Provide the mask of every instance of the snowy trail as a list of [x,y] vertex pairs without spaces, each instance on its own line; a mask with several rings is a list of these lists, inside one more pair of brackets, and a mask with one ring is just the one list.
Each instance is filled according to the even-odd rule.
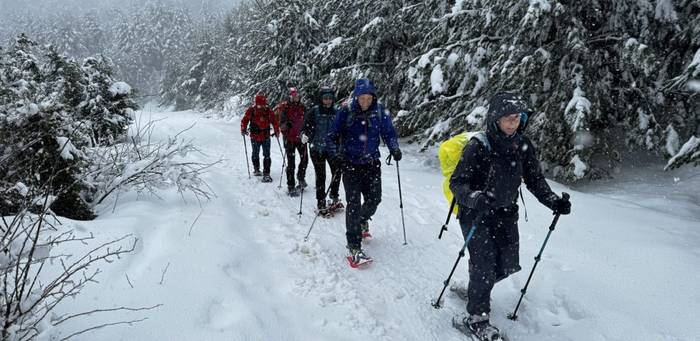
[[[153,311],[136,315],[150,318],[130,327],[104,329],[85,334],[81,340],[332,340],[464,340],[463,336],[451,327],[450,317],[465,310],[465,303],[447,290],[443,309],[435,310],[429,302],[436,298],[463,242],[454,218],[442,240],[436,239],[448,208],[441,194],[441,174],[410,146],[405,146],[401,174],[408,245],[403,245],[396,167],[382,164],[383,200],[369,227],[375,238],[364,246],[376,261],[364,270],[351,269],[345,262],[344,215],[317,220],[308,242],[302,241],[312,221],[315,202],[313,166],[309,165],[301,219],[298,215],[300,198],[289,198],[278,186],[282,160],[276,141],[272,141],[272,184],[248,178],[238,120],[229,122],[209,120],[196,113],[154,113],[153,118],[163,118],[153,138],[166,138],[197,122],[185,135],[192,138],[205,155],[189,156],[195,161],[214,161],[220,157],[226,158],[205,177],[218,196],[201,207],[187,196],[188,205],[172,190],[162,193],[163,200],[123,193],[112,212],[114,202],[105,203],[96,222],[72,223],[103,238],[134,232],[140,239],[136,253],[104,269],[100,285],[93,285],[72,303],[71,309],[89,309],[94,307],[165,305]],[[678,217],[660,214],[629,203],[622,192],[620,198],[575,192],[552,182],[555,192],[571,192],[574,214],[562,218],[547,247],[519,313],[520,321],[512,322],[504,316],[513,309],[551,221],[551,213],[525,191],[529,222],[524,221],[521,207],[521,263],[523,270],[494,288],[491,320],[514,340],[695,340],[700,333],[694,312],[700,304],[700,276],[696,270],[700,255],[700,216]],[[463,258],[452,281],[466,283],[468,259]],[[117,313],[108,317],[119,320],[134,319],[134,314]],[[85,319],[70,326],[74,330],[91,325]]]

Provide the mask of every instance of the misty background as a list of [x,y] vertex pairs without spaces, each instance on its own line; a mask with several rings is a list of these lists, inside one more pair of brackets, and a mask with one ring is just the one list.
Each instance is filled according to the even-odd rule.
[[76,59],[102,54],[112,60],[115,76],[136,88],[138,101],[143,103],[157,99],[160,84],[165,66],[172,57],[182,57],[180,52],[195,44],[193,40],[197,34],[220,22],[222,15],[233,8],[239,1],[235,0],[207,0],[195,1],[173,0],[146,1],[72,0],[46,0],[30,1],[0,0],[0,39],[2,45],[11,44],[18,35],[24,33],[32,40],[42,45],[52,44],[59,52]]

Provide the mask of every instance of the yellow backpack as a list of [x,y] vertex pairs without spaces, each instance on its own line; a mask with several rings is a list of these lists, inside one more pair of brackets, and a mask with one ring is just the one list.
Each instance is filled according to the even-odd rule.
[[[442,174],[444,178],[443,183],[443,191],[448,203],[451,203],[453,199],[453,195],[450,189],[450,179],[461,158],[464,149],[472,138],[477,138],[486,146],[487,150],[490,150],[490,146],[487,138],[485,132],[466,132],[456,135],[440,144],[438,154]],[[452,213],[456,215],[458,211],[458,205],[455,205]]]

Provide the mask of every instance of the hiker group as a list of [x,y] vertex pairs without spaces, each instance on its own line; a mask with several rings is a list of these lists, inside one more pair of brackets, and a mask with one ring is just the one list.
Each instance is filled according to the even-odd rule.
[[[340,107],[336,106],[336,96],[333,88],[323,86],[318,91],[318,102],[310,111],[301,103],[298,89],[290,87],[288,99],[281,102],[272,109],[268,106],[266,97],[260,93],[255,96],[255,104],[247,109],[241,121],[241,131],[244,136],[250,133],[254,174],[262,177],[262,182],[273,182],[270,173],[270,141],[273,136],[279,141],[279,132],[283,137],[286,180],[288,194],[294,197],[300,195],[307,186],[306,176],[309,154],[315,170],[317,213],[322,216],[330,216],[337,210],[343,207],[339,194],[340,183],[343,182],[346,198],[346,236],[350,263],[356,266],[372,260],[362,249],[362,239],[369,237],[369,221],[376,211],[381,199],[381,165],[379,148],[381,139],[387,145],[394,160],[399,161],[402,156],[390,114],[377,100],[377,89],[369,79],[358,79],[355,84],[350,101]],[[330,186],[326,192],[326,163],[331,171]],[[263,154],[263,169],[260,173],[259,152],[262,146]],[[296,153],[300,156],[297,169]]]
[[[307,185],[305,178],[309,155],[314,167],[318,216],[330,216],[341,204],[339,189],[342,180],[347,205],[345,213],[346,236],[349,262],[354,267],[372,260],[362,248],[363,237],[369,237],[369,223],[382,198],[381,180],[380,141],[384,141],[393,160],[400,162],[402,155],[390,112],[378,101],[377,89],[369,79],[358,79],[348,101],[338,107],[334,89],[323,86],[318,91],[318,103],[309,111],[301,102],[298,90],[291,87],[288,98],[271,110],[264,95],[256,95],[254,105],[247,109],[241,123],[242,135],[250,134],[254,174],[262,176],[262,182],[270,182],[270,139],[274,136],[279,144],[280,131],[284,142],[284,157],[287,191],[292,197],[301,194]],[[491,97],[484,131],[461,137],[461,145],[449,152],[454,161],[447,175],[445,189],[454,199],[448,217],[455,206],[465,243],[460,258],[468,248],[469,260],[469,283],[465,295],[467,299],[467,314],[454,322],[459,329],[481,340],[502,340],[499,330],[489,323],[491,291],[496,283],[519,271],[518,195],[521,182],[544,205],[552,210],[556,217],[570,213],[571,205],[567,195],[559,196],[553,192],[542,174],[535,148],[524,132],[532,113],[526,101],[518,93],[502,92]],[[330,187],[326,191],[326,163],[331,171]],[[263,169],[260,173],[259,150],[263,151]],[[296,153],[300,157],[297,168]]]

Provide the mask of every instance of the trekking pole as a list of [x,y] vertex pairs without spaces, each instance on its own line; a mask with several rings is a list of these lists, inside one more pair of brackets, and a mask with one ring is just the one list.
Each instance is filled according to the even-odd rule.
[[[517,312],[529,285],[535,270],[541,258],[544,249],[547,243],[550,236],[554,230],[561,214],[556,214],[549,228],[549,231],[540,250],[538,254],[535,258],[535,262],[524,287],[521,291],[521,295],[513,313],[507,315],[507,317],[512,320],[517,320]],[[571,198],[567,192],[562,193],[562,198],[567,201]]]
[[[302,214],[302,208],[304,192],[304,188],[300,186],[299,185],[300,192],[301,190],[300,199],[300,208],[298,214],[299,218],[301,218]],[[303,161],[306,156],[307,152],[307,148],[306,144],[302,144],[303,148],[304,147],[303,153],[304,154],[300,153],[301,162],[303,162]]]
[[[309,229],[305,237],[304,238],[304,242],[308,241],[308,238],[314,226],[315,222],[321,213],[320,209],[315,216]],[[324,198],[326,198],[331,190],[332,184],[334,180],[339,173],[340,172],[337,172],[331,176],[331,184],[325,193]]]
[[282,166],[282,170],[280,175],[280,179],[278,187],[278,189],[281,189],[282,177],[283,177],[286,164],[286,150],[283,151],[279,140],[279,136],[276,136],[276,138],[280,152],[282,156],[283,161]]
[[[399,167],[399,163],[400,162],[396,161],[397,174],[398,182],[399,193],[400,203],[401,216],[402,220],[403,234],[404,241],[403,245],[407,245],[405,223],[403,206],[402,197],[402,192]],[[391,159],[392,155],[389,155],[386,160],[387,165],[391,165]]]
[[247,135],[243,134],[243,138],[244,148],[246,156],[246,162],[249,178],[249,179],[251,178],[250,167],[248,159],[247,145],[245,136]]
[[439,234],[438,239],[441,239],[442,233],[448,230],[447,225],[448,225],[453,211],[456,204],[456,199],[457,198],[453,197],[447,217],[445,222],[442,226]]
[[475,232],[477,222],[481,220],[481,214],[476,217],[462,247],[458,255],[458,257],[447,279],[443,282],[444,286],[440,294],[436,300],[431,305],[436,309],[442,308],[440,302],[449,283],[461,259],[465,254],[465,250],[466,250],[469,242]]

